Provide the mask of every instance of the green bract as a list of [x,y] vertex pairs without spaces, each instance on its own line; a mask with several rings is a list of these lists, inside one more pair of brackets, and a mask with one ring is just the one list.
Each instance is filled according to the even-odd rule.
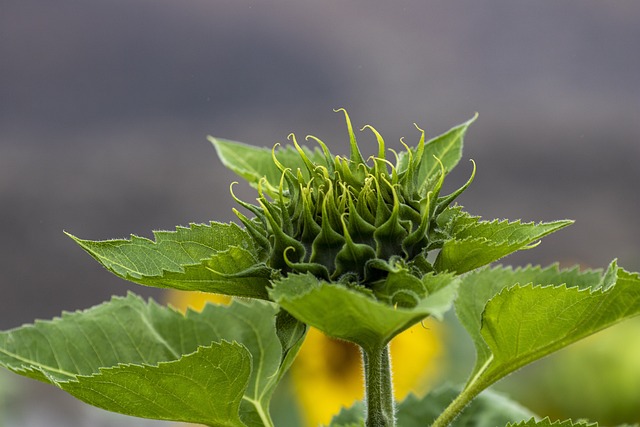
[[[154,240],[138,237],[100,241],[72,238],[107,269],[125,279],[147,286],[225,294],[255,301],[237,301],[228,307],[208,305],[202,312],[181,313],[129,295],[87,310],[0,333],[0,364],[15,373],[53,384],[91,405],[135,416],[222,426],[272,427],[269,405],[273,392],[298,353],[309,324],[336,338],[353,342],[362,349],[366,388],[365,399],[335,417],[331,426],[404,427],[458,425],[536,427],[592,426],[584,423],[537,421],[529,411],[503,397],[483,390],[513,371],[589,335],[640,313],[640,276],[618,267],[615,261],[605,271],[531,267],[517,269],[485,266],[511,253],[536,246],[543,237],[572,223],[568,220],[540,223],[501,220],[483,221],[453,202],[472,183],[476,164],[467,183],[449,195],[441,194],[445,178],[461,160],[464,134],[475,118],[427,141],[420,127],[417,145],[398,152],[386,149],[384,138],[371,126],[365,126],[377,142],[377,153],[364,159],[347,113],[341,109],[346,119],[350,157],[333,156],[324,142],[313,136],[315,150],[300,145],[293,134],[285,147],[262,148],[222,139],[210,138],[223,164],[249,182],[258,191],[256,205],[233,197],[242,209],[235,211],[242,225],[213,222],[154,232]],[[476,347],[477,360],[465,386],[441,388],[422,397],[410,396],[396,408],[393,395],[388,344],[396,335],[430,315],[440,320],[452,306]]]
[[[471,121],[462,125],[440,140],[426,144],[423,130],[417,147],[395,155],[395,165],[386,158],[385,142],[373,127],[365,126],[377,136],[378,153],[365,162],[357,144],[349,118],[345,111],[350,142],[350,158],[332,155],[322,140],[312,137],[322,147],[322,156],[317,152],[309,153],[301,148],[294,135],[289,135],[300,158],[294,159],[287,153],[279,161],[279,151],[272,150],[272,162],[281,174],[275,183],[264,176],[249,181],[257,187],[259,195],[257,207],[238,201],[256,216],[252,220],[237,211],[238,216],[254,239],[268,255],[267,265],[285,275],[291,272],[310,273],[319,278],[350,284],[362,284],[370,288],[400,265],[418,278],[434,269],[427,259],[428,252],[442,247],[444,237],[438,219],[453,201],[471,182],[450,195],[442,197],[440,193],[445,174],[457,164],[462,150],[458,143]],[[212,139],[219,151],[225,142]],[[234,163],[229,166],[237,170]]]

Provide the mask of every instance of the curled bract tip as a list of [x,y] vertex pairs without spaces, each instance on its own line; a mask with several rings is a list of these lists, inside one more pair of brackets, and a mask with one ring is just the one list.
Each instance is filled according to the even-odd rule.
[[289,268],[293,268],[294,267],[294,263],[291,261],[287,255],[287,253],[291,250],[293,250],[295,253],[295,249],[293,246],[289,246],[285,248],[283,252],[283,258],[285,262]]
[[233,191],[234,184],[235,185],[239,184],[238,183],[237,181],[234,181],[229,184],[229,191],[233,199],[237,202],[241,201],[239,200],[241,199],[237,198]]
[[[410,158],[414,157],[413,156],[412,150],[411,150],[406,142],[405,143],[404,137],[401,137],[399,141],[405,148],[406,150],[409,154]],[[411,164],[411,161],[410,162]]]

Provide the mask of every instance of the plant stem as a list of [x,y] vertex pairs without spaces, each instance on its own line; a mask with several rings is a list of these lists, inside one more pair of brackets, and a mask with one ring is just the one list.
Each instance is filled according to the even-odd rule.
[[363,350],[363,360],[365,372],[365,399],[367,407],[366,419],[365,423],[366,427],[394,427],[395,423],[394,412],[395,406],[391,376],[391,368],[388,345],[385,345],[382,349]]
[[479,386],[476,384],[464,389],[449,405],[434,422],[430,427],[448,427],[453,421],[462,411],[480,392],[485,387]]

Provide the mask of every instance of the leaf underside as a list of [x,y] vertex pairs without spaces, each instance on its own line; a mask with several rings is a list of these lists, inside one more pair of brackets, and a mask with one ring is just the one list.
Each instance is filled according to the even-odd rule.
[[179,227],[174,231],[154,231],[155,241],[136,236],[126,239],[99,241],[83,240],[71,235],[69,236],[107,269],[122,278],[142,285],[183,290],[198,291],[264,299],[267,299],[268,271],[256,269],[254,274],[237,274],[248,271],[262,263],[263,255],[247,232],[233,223],[227,224],[212,222],[208,225],[200,224],[193,224],[188,227]]
[[565,220],[546,223],[522,223],[518,221],[510,222],[506,220],[482,221],[478,218],[463,212],[456,208],[451,211],[458,213],[444,226],[449,237],[445,242],[434,264],[436,271],[453,271],[461,274],[498,260],[514,252],[531,247],[543,237],[569,225],[574,221]]
[[[396,335],[412,325],[430,315],[440,318],[452,305],[458,283],[458,279],[450,275],[427,276],[423,278],[427,288],[431,288],[432,282],[436,284],[429,295],[422,299],[412,308],[395,307],[376,300],[371,296],[359,291],[320,280],[311,275],[290,275],[286,278],[275,282],[270,294],[273,299],[295,317],[301,321],[317,328],[330,336],[356,343],[366,350],[381,348]],[[331,310],[331,315],[327,315],[327,310]]]
[[297,339],[292,339],[285,350],[278,339],[275,320],[277,309],[271,304],[257,301],[249,304],[235,302],[229,307],[208,305],[201,313],[190,311],[185,315],[130,294],[125,298],[115,297],[111,301],[82,312],[66,313],[51,321],[41,321],[0,334],[0,364],[19,374],[55,385],[87,403],[112,411],[139,417],[196,423],[214,426],[262,426],[268,413],[268,405],[275,386],[291,362],[284,363],[285,352],[296,353],[304,335],[297,334]]

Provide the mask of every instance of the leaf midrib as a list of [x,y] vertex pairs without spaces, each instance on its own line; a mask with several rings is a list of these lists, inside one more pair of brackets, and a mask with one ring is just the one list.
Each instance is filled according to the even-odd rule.
[[[79,375],[57,368],[26,358],[0,347],[0,352],[16,360],[23,362],[31,368],[39,369],[44,375],[45,371],[55,373],[69,377],[73,380]],[[25,370],[14,366],[6,365],[17,371],[21,371]]]

